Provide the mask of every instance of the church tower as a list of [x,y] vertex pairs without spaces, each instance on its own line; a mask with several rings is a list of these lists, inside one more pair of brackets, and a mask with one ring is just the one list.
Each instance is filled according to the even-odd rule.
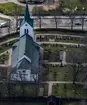
[[24,16],[24,20],[22,22],[20,29],[20,37],[21,37],[25,34],[27,34],[33,38],[34,41],[34,39],[33,26],[33,19],[30,18],[30,16],[28,8],[28,4],[26,4],[25,15]]
[[30,16],[28,8],[28,4],[26,4],[25,15],[24,14],[24,19],[21,24],[20,29],[20,33],[19,40],[13,45],[12,50],[12,67],[11,80],[22,81],[37,81],[39,78],[39,73],[40,73],[39,69],[40,65],[41,67],[40,62],[41,48],[37,42],[36,41],[34,34],[33,23],[33,19],[30,18]]

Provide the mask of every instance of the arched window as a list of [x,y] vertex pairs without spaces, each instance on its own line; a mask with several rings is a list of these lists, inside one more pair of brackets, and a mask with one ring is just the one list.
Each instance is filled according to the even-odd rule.
[[28,28],[27,30],[27,35],[28,33]]
[[24,33],[26,34],[26,29],[24,29]]
[[24,33],[27,34],[28,34],[29,30],[28,29],[24,29]]

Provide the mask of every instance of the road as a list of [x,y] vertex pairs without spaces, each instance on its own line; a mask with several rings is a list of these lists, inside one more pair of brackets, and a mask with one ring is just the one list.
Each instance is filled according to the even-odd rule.
[[42,44],[49,44],[47,45],[51,44],[50,45],[54,44],[63,45],[76,46],[78,47],[78,45],[81,46],[87,46],[87,45],[74,43],[61,42],[49,42],[43,41],[45,42],[39,42],[37,43],[41,45]]
[[64,36],[68,37],[66,36],[73,37],[79,38],[83,38],[85,37],[81,35],[77,35],[71,34],[72,35],[68,34],[58,34],[50,33],[48,34],[44,33],[46,34],[40,33],[42,34],[34,34],[37,36],[61,36],[59,37]]
[[[56,26],[55,22],[51,21],[51,18],[53,17],[46,17],[48,18],[44,17],[45,18],[41,17],[41,26],[42,30],[44,28],[56,28]],[[16,31],[16,21],[14,17],[8,16],[1,14],[0,13],[0,17],[7,18],[11,20],[11,27],[10,31]],[[71,24],[70,26],[71,22],[70,24],[65,23],[67,22],[63,23],[62,22],[57,24],[57,28],[62,29],[70,29],[71,31]],[[40,21],[38,17],[37,16],[37,20],[36,17],[32,17],[34,18],[34,29],[36,29],[40,28]],[[76,26],[78,25],[75,26],[74,24],[73,30],[82,30],[82,25]],[[86,21],[83,28],[85,32],[86,30],[87,32],[87,21]],[[2,34],[4,34],[3,32]],[[63,18],[62,19],[63,21]],[[7,31],[7,33],[8,33],[8,32]]]

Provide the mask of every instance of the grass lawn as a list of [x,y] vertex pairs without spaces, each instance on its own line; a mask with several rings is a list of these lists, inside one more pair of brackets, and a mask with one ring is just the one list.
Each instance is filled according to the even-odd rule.
[[87,98],[87,88],[83,88],[83,86],[81,85],[75,85],[75,86],[72,84],[56,84],[53,86],[53,90],[52,94],[56,96],[65,96],[70,97],[83,98]]
[[[57,67],[47,66],[44,73],[44,80],[55,81],[72,81],[73,79],[73,68],[71,66],[67,65],[68,66],[60,67],[59,66]],[[78,74],[76,77],[76,81],[82,81],[83,80],[86,73],[86,69],[81,69],[80,73],[79,71]]]
[[[32,96],[33,97],[38,96],[39,91],[38,88],[39,90],[38,85],[39,84],[26,83],[24,84],[18,84],[14,85],[16,84],[10,86],[10,95],[13,96],[27,96],[25,97]],[[43,90],[43,96],[48,96],[48,84],[41,84],[39,85],[42,89],[43,87],[44,92]],[[6,86],[6,88],[7,88],[7,87]],[[3,91],[4,91],[4,90],[3,89]]]
[[1,45],[0,48],[0,53],[1,53],[13,47],[11,46],[18,40],[14,40],[12,41],[11,41],[7,43]]
[[[83,4],[80,0],[66,0],[66,1],[65,0],[61,0],[62,3],[62,7],[64,7],[64,8],[69,8],[70,10],[74,10],[77,7],[79,10],[82,10],[82,7],[85,7],[86,6],[85,3]],[[84,2],[85,2],[85,1]]]
[[18,34],[13,34],[6,36],[2,38],[0,38],[0,43],[8,40],[14,38],[16,38],[20,35]]
[[21,95],[28,96],[37,96],[37,91],[38,85],[32,84],[19,84],[15,86],[11,86],[11,95],[16,96],[23,96]]
[[8,103],[4,102],[0,102],[1,105],[47,105],[47,103],[45,102],[6,102]]
[[[44,50],[49,51],[50,51],[49,56],[50,56],[48,60],[48,61],[53,62],[53,61],[57,61],[59,60],[55,57],[57,56],[59,51],[66,51],[66,60],[68,63],[72,62],[72,57],[74,54],[74,53],[78,54],[78,53],[82,55],[82,57],[86,56],[86,52],[85,54],[83,47],[70,46],[62,45],[40,45],[42,46]],[[87,62],[86,58],[85,60],[84,58],[84,62]],[[45,54],[44,56],[46,56]]]
[[48,84],[44,84],[43,87],[44,85],[44,91],[43,95],[46,96],[48,96]]
[[3,63],[5,63],[6,60],[7,62],[9,58],[9,54],[7,53],[0,56],[0,64]]
[[68,65],[67,67],[48,67],[50,68],[45,71],[45,79],[49,80],[50,81],[54,80],[59,81],[68,81],[72,80],[72,74],[71,69]]
[[17,14],[22,15],[24,14],[24,7],[22,6],[20,6],[14,3],[10,2],[8,3],[0,4],[0,12],[6,15],[19,15]]
[[80,102],[64,102],[63,105],[82,105],[82,103]]

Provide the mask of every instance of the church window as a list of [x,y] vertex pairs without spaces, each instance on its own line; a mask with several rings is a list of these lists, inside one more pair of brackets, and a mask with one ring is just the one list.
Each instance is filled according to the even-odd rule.
[[24,29],[24,33],[27,34],[28,34],[29,30],[28,29]]
[[26,34],[26,29],[24,29],[24,33]]
[[28,30],[27,28],[27,32],[28,34]]

